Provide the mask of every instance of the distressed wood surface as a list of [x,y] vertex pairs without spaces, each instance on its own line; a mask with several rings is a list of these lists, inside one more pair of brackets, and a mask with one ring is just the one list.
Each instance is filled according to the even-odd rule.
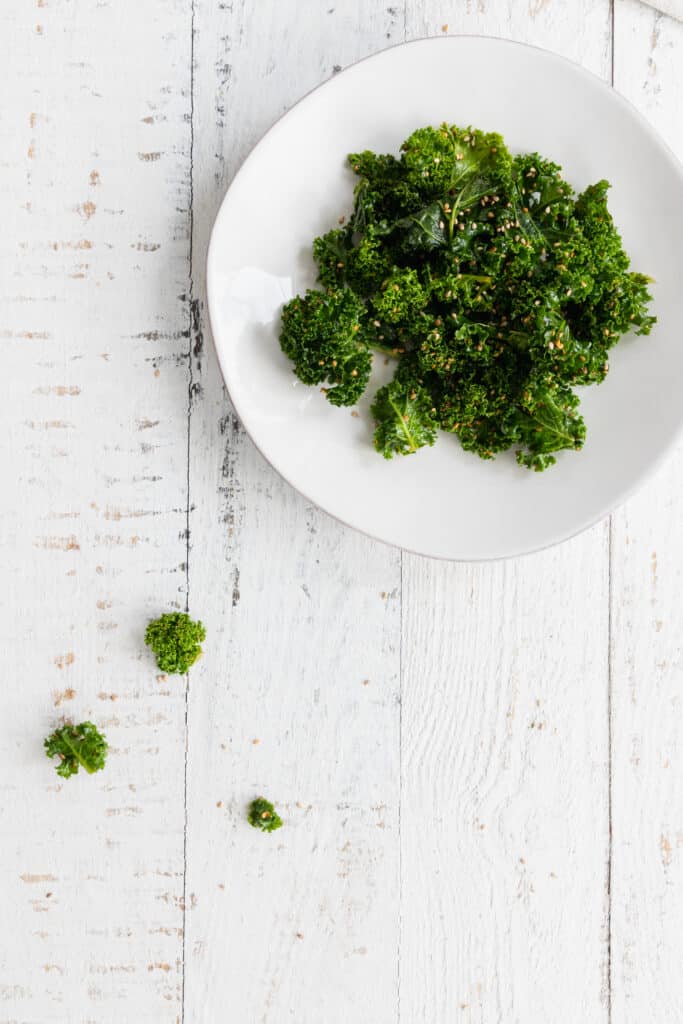
[[[186,1020],[217,1021],[228,1004],[236,1021],[393,1021],[397,1015],[398,863],[400,588],[400,553],[343,528],[307,503],[272,472],[247,439],[227,403],[208,334],[201,278],[194,285],[205,342],[193,361],[193,379],[200,389],[192,414],[190,492],[192,497],[190,603],[206,622],[212,638],[198,672],[192,674],[189,705],[187,885],[197,900],[186,921]],[[400,38],[395,15],[377,0],[340,4],[329,13],[315,0],[296,6],[274,2],[256,5],[200,5],[195,26],[195,199],[193,266],[202,266],[212,220],[233,173],[268,126],[306,91],[344,65]],[[245,824],[245,803],[263,792],[276,801],[287,819],[286,829],[266,839]],[[299,21],[307,22],[307,43],[302,47]]]
[[[10,940],[0,944],[0,1023],[156,1021],[324,1024],[549,1024],[678,1024],[683,1017],[679,946],[683,911],[683,802],[680,710],[681,452],[621,512],[567,545],[521,560],[482,566],[444,565],[394,551],[345,529],[300,498],[269,469],[247,440],[225,396],[208,330],[203,273],[211,222],[235,170],[265,130],[304,93],[358,58],[391,44],[430,34],[473,32],[514,38],[558,51],[601,75],[637,104],[681,156],[683,27],[631,0],[329,0],[187,0],[8,0],[0,12],[6,88],[0,97],[0,193],[5,225],[0,251],[0,336],[6,373],[0,524],[5,711],[0,727],[3,920]],[[186,681],[160,677],[141,643],[146,619],[166,608],[187,607],[208,625],[205,655]],[[113,750],[106,773],[61,783],[42,755],[41,738],[63,713],[104,726]],[[245,804],[261,792],[278,802],[287,827],[265,838],[245,824]]]
[[[678,1024],[683,1018],[683,990],[680,943],[683,912],[683,733],[681,727],[683,688],[681,633],[683,490],[683,449],[679,449],[653,481],[612,519],[612,719],[613,747],[612,983],[614,1020],[634,1024],[648,1019],[663,1024]],[[616,5],[614,85],[647,116],[678,156],[683,160],[683,73],[683,25],[630,1]]]
[[[190,20],[184,2],[148,3],[133,32],[116,3],[19,0],[1,5],[0,34],[3,57],[1,188],[3,219],[0,340],[4,366],[1,538],[3,690],[0,814],[3,940],[0,944],[0,1019],[8,1021],[173,1021],[182,1014],[184,680],[160,679],[142,643],[145,619],[158,610],[186,603],[187,288],[189,196]],[[112,747],[107,771],[93,777],[60,780],[42,752],[42,738],[64,714],[102,725]]]

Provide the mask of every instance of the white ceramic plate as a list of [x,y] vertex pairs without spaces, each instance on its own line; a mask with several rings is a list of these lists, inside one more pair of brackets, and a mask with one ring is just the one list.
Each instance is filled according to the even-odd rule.
[[[278,472],[309,499],[345,523],[379,539],[427,555],[455,559],[487,559],[526,553],[565,539],[599,520],[638,486],[677,436],[682,417],[681,386],[683,375],[681,249],[683,234],[683,174],[679,164],[644,119],[604,83],[570,62],[539,49],[482,36],[423,40],[386,50],[347,69],[304,98],[265,135],[238,172],[215,222],[208,258],[209,309],[220,364],[235,407],[253,441]],[[611,181],[610,206],[635,268],[654,277],[654,311],[660,320],[649,337],[623,339],[613,351],[606,383],[580,390],[588,437],[583,451],[559,453],[557,465],[539,474],[518,467],[510,453],[488,462],[462,451],[456,438],[441,434],[433,448],[386,462],[373,449],[369,403],[389,371],[378,356],[372,382],[355,418],[297,380],[278,345],[280,305],[316,282],[310,242],[351,209],[354,180],[344,160],[349,151],[398,152],[401,141],[417,127],[446,121],[501,133],[513,151],[537,151],[561,164],[569,181],[579,190],[602,177]]]

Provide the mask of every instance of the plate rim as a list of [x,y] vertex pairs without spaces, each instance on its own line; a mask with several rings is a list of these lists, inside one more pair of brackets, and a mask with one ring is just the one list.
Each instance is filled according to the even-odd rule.
[[532,50],[566,65],[604,91],[631,114],[664,154],[679,178],[683,191],[683,164],[645,115],[610,83],[574,60],[541,46],[500,36],[477,33],[461,33],[450,35],[429,35],[392,44],[359,58],[305,92],[262,133],[243,159],[227,187],[213,221],[204,263],[208,313],[214,349],[225,389],[246,434],[260,455],[282,479],[308,502],[345,527],[395,550],[438,561],[468,564],[500,562],[534,555],[570,541],[604,521],[633,497],[650,480],[655,476],[683,439],[683,411],[676,429],[657,455],[629,486],[624,488],[596,514],[591,516],[575,529],[547,542],[499,554],[470,556],[427,552],[389,540],[369,530],[351,523],[310,496],[305,489],[294,483],[283,469],[273,463],[253,436],[245,421],[231,389],[218,340],[220,332],[213,273],[218,225],[235,182],[243,175],[255,153],[266,139],[279,129],[289,115],[312,96],[363,64],[395,50],[432,44],[451,44],[455,41],[477,40],[523,50]]

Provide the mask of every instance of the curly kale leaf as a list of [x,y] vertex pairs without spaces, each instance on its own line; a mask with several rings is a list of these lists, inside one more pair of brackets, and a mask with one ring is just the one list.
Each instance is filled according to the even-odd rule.
[[371,412],[376,424],[375,435],[375,447],[387,460],[397,454],[407,455],[426,445],[432,446],[436,439],[436,422],[430,394],[421,385],[394,380],[378,390],[371,408]]
[[59,762],[55,767],[57,774],[64,778],[68,778],[77,773],[82,766],[89,775],[104,768],[108,749],[106,740],[93,723],[86,721],[76,725],[68,723],[57,729],[43,741],[46,755],[50,759],[59,757]]
[[536,379],[532,379],[523,393],[518,407],[507,417],[506,426],[510,433],[512,443],[520,446],[516,452],[518,464],[541,472],[556,461],[554,453],[564,449],[578,450],[583,446],[586,434],[585,423],[578,411],[579,399],[569,387],[558,383],[549,375],[542,375]]
[[394,228],[404,230],[400,245],[403,251],[437,249],[447,244],[446,220],[441,202],[436,202],[394,222]]
[[425,307],[428,300],[428,296],[420,281],[418,273],[411,269],[395,271],[384,283],[381,290],[374,298],[372,304],[376,318],[389,324],[399,324],[410,325]]
[[574,303],[570,317],[577,333],[588,341],[600,340],[606,347],[610,347],[632,327],[636,334],[649,334],[657,318],[647,313],[652,297],[648,289],[650,279],[643,275],[629,271],[630,261],[607,205],[607,192],[610,184],[603,180],[589,187],[577,198],[575,216],[585,243],[583,261],[594,282],[590,292],[581,303]]
[[393,263],[383,243],[381,234],[375,226],[369,226],[363,234],[357,237],[350,227],[333,230],[313,241],[313,254],[318,266],[318,278],[325,287],[333,289],[347,286],[360,296],[369,297],[379,288],[392,269]]
[[462,128],[444,123],[439,128],[427,127],[416,130],[401,146],[406,181],[423,195],[431,198],[451,196],[455,199],[460,195],[460,205],[464,206],[478,198],[477,189],[473,189],[471,183],[478,179],[482,189],[484,182],[506,182],[510,178],[512,163],[510,155],[501,136],[495,133],[483,133],[471,128]]
[[248,811],[248,820],[251,825],[263,832],[270,833],[282,827],[282,820],[275,810],[273,804],[262,797],[257,797],[250,805]]
[[[574,211],[574,194],[572,188],[561,176],[561,168],[551,161],[545,160],[536,152],[515,157],[512,163],[512,175],[515,192],[521,204],[521,212],[531,218],[542,233],[547,235],[565,228]],[[529,223],[525,217],[525,225]]]
[[405,180],[401,162],[392,155],[380,155],[367,151],[356,154],[351,154],[348,159],[353,171],[360,177],[355,192],[354,211],[350,220],[350,227],[354,233],[363,233],[371,224],[380,232],[386,233],[390,229],[389,224],[421,204],[420,193]]
[[174,612],[164,614],[147,625],[144,642],[154,650],[158,667],[162,672],[173,674],[185,674],[202,654],[201,643],[206,639],[206,631],[201,621],[194,621],[185,613]]
[[348,406],[356,403],[366,388],[371,370],[371,355],[361,329],[366,307],[350,288],[325,291],[308,290],[304,297],[297,296],[285,305],[282,311],[282,328],[280,338],[282,350],[294,363],[294,372],[304,384],[314,385],[326,382],[325,396],[333,405]]

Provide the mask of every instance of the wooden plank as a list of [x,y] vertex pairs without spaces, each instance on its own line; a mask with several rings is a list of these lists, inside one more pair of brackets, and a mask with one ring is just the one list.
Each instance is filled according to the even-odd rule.
[[[402,14],[374,0],[337,4],[264,2],[221,4],[197,0],[195,22],[193,296],[197,304],[190,472],[191,516],[190,605],[208,624],[206,656],[191,677],[189,724],[185,1020],[191,1022],[219,1020],[227,1013],[236,1021],[312,1024],[370,1020],[377,1024],[396,1020],[398,915],[398,722],[400,554],[349,531],[310,506],[276,476],[248,442],[226,399],[208,332],[201,268],[211,223],[233,173],[266,128],[301,95],[349,62],[402,36]],[[246,803],[261,793],[276,801],[286,821],[282,831],[265,836],[248,827]],[[276,172],[269,201],[275,218],[286,197],[278,195]]]
[[[683,695],[683,669],[681,661],[681,571],[683,548],[683,450],[679,449],[650,483],[614,518],[612,540],[613,809],[612,936],[613,1020],[629,1024],[649,1020],[664,1024],[677,1024],[683,1017],[683,978],[681,972],[680,936],[683,911],[683,735],[680,706]],[[683,49],[683,26],[636,3],[620,1],[615,10],[615,87],[642,111],[678,155],[683,158],[681,53]]]
[[[603,1022],[607,1020],[608,824],[608,673],[607,650],[608,569],[607,524],[602,524],[572,542],[542,554],[504,564],[465,566],[432,563],[405,554],[403,564],[400,1020],[409,1021]],[[599,3],[512,5],[500,2],[460,5],[409,1],[407,23],[408,36],[447,31],[503,35],[560,51],[607,78],[610,70],[609,4]]]
[[[134,26],[119,3],[9,0],[0,13],[5,83],[0,105],[3,229],[0,338],[4,370],[0,571],[3,581],[0,633],[4,667],[3,722],[0,733],[3,927],[0,961],[0,1018],[21,1021],[175,1021],[180,1011],[182,936],[184,682],[160,679],[141,639],[147,617],[184,600],[187,367],[187,237],[189,182],[189,13],[184,2],[148,2]],[[42,751],[42,739],[63,714],[99,723],[112,746],[106,771],[61,782]]]

